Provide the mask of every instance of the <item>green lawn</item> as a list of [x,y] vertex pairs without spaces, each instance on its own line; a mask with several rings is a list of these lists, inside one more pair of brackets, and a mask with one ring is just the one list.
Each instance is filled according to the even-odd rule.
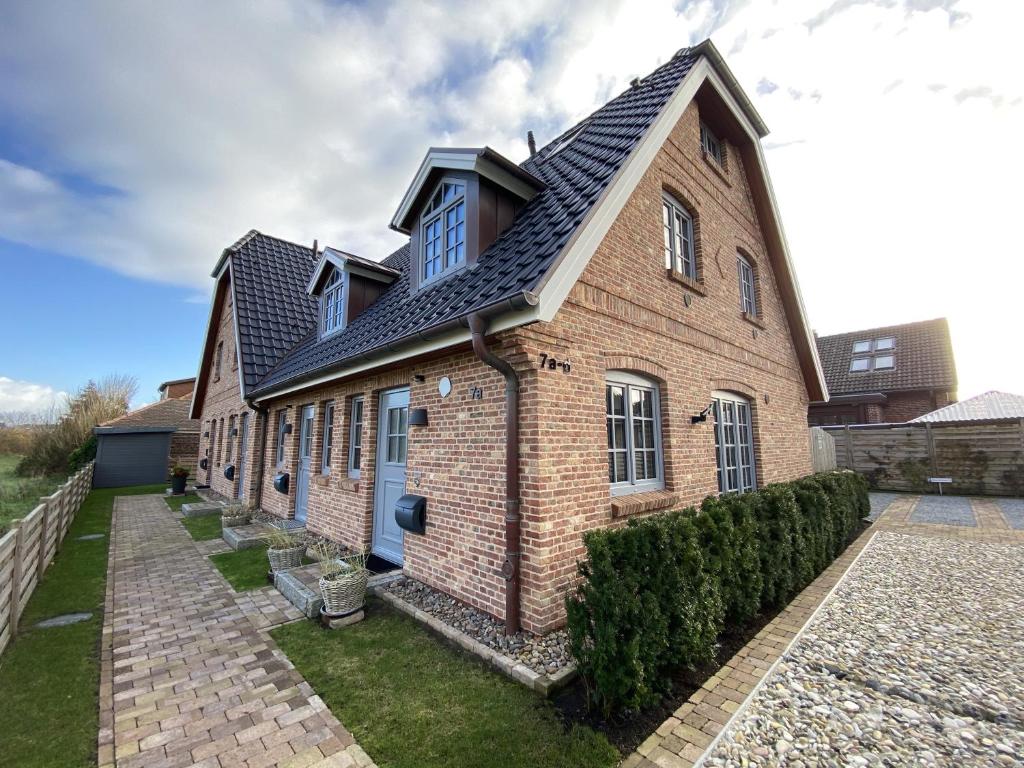
[[[62,548],[27,605],[17,637],[0,658],[0,767],[34,768],[95,766],[98,723],[99,652],[109,539],[76,542],[76,537],[93,533],[109,533],[114,496],[164,492],[164,485],[139,487],[91,491],[71,525]],[[72,612],[93,612],[91,620],[60,628],[36,629],[32,626],[41,619]]]
[[223,553],[210,556],[210,560],[218,569],[236,591],[242,591],[259,588],[268,585],[267,574],[269,570],[269,563],[267,555],[267,547],[264,545],[251,548]]
[[[165,502],[173,511],[178,512],[184,504],[196,503],[202,501],[202,498],[196,494],[186,494],[179,496],[165,496]],[[218,513],[211,516],[219,517]]]
[[619,755],[603,736],[581,725],[566,731],[551,705],[533,692],[485,667],[483,663],[442,643],[410,619],[371,600],[365,621],[340,631],[327,631],[308,621],[273,629],[273,638],[334,713],[381,768],[425,768],[448,766],[491,768],[592,768],[617,765]]
[[187,518],[183,518],[181,522],[191,535],[194,540],[199,541],[212,540],[222,537],[221,515],[217,514],[211,514],[198,517]]
[[10,520],[27,515],[39,502],[39,497],[53,492],[66,478],[60,475],[33,477],[18,477],[13,473],[21,457],[13,454],[0,454],[0,532],[6,529],[6,525]]

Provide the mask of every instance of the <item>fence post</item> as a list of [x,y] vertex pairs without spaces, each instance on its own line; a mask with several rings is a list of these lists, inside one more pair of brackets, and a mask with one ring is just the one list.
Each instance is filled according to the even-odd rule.
[[20,616],[21,590],[23,567],[23,556],[24,534],[21,519],[10,522],[15,534],[15,545],[13,553],[13,564],[11,594],[10,635],[12,641],[17,632]]
[[848,423],[843,425],[846,438],[847,468],[851,470],[855,470],[854,464],[852,439],[852,431],[851,431]]
[[935,451],[934,437],[931,424],[925,421],[926,441],[932,477],[938,476],[937,459]]
[[40,497],[40,501],[43,508],[40,532],[40,544],[37,565],[37,579],[41,581],[47,565],[46,560],[47,541],[48,537],[50,522],[50,506],[48,497]]
[[64,523],[66,511],[65,496],[62,489],[57,491],[56,505],[57,503],[57,517],[55,535],[55,557],[61,550],[65,528]]

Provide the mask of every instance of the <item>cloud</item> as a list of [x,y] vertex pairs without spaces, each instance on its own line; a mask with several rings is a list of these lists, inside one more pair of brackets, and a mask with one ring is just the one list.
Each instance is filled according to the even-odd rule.
[[61,407],[67,395],[62,391],[58,391],[47,385],[38,384],[26,381],[15,380],[4,376],[0,376],[0,414],[43,414],[55,408]]
[[758,83],[756,89],[757,94],[767,95],[776,91],[779,86],[775,83],[767,79],[762,77]]

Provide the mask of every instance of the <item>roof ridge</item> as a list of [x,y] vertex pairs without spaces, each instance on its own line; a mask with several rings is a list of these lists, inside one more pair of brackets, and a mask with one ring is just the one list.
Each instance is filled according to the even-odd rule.
[[252,228],[249,232],[226,250],[236,253],[256,237],[272,240],[292,246],[296,248],[308,250],[312,252],[312,245],[304,245],[278,236],[265,233]]
[[820,335],[816,338],[820,340],[826,340],[842,336],[862,334],[860,335],[866,335],[881,330],[903,328],[940,323],[944,323],[948,326],[948,318],[943,316],[930,319],[911,321],[912,322],[890,324],[861,329],[857,329],[825,335]]
[[151,403],[145,405],[133,410],[130,410],[120,416],[97,425],[101,427],[112,425],[126,418],[146,411],[162,403],[180,399],[183,398],[172,398],[170,399],[159,399]]
[[657,73],[673,64],[678,58],[693,51],[696,46],[686,46],[678,50],[667,60],[660,64],[643,76],[636,78],[637,86],[631,83],[628,87],[600,106],[558,135],[551,139],[519,165],[523,167],[532,160],[534,163],[541,162],[546,158],[541,156],[553,145],[563,140],[563,138],[582,128],[599,113],[614,105],[622,98],[647,85],[649,80]]

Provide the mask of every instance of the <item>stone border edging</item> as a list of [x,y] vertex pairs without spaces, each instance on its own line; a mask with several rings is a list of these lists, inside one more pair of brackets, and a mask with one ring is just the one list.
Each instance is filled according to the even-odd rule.
[[388,604],[485,661],[506,676],[547,697],[571,682],[576,677],[577,671],[575,663],[568,665],[552,675],[538,673],[523,664],[512,659],[479,642],[468,635],[450,626],[431,614],[419,609],[379,585],[371,588],[374,594]]

